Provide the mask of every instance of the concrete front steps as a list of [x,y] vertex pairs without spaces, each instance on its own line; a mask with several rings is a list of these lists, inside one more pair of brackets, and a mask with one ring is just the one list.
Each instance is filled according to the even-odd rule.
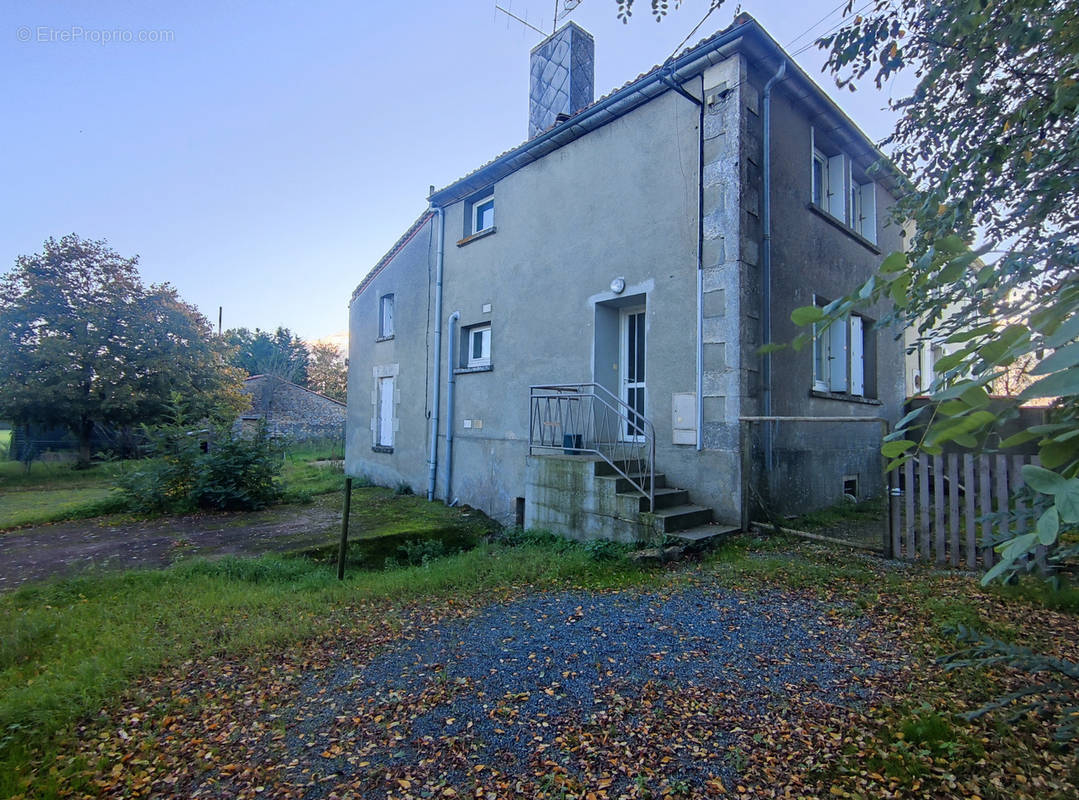
[[593,468],[597,483],[608,483],[608,491],[613,483],[614,492],[622,503],[628,504],[636,502],[638,515],[643,526],[660,535],[665,535],[695,543],[738,530],[737,526],[714,524],[712,508],[692,504],[688,490],[667,486],[666,475],[657,472],[652,476],[628,473],[629,464],[621,462],[615,462],[618,467],[627,472],[634,481],[647,488],[651,476],[655,482],[653,512],[648,510],[648,499],[639,492],[630,480],[620,475],[613,466],[597,458]]

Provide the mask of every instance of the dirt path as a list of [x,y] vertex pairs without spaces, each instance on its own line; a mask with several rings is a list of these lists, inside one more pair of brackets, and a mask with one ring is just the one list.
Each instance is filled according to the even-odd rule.
[[268,552],[279,552],[332,542],[340,524],[340,511],[337,507],[337,494],[319,496],[311,505],[278,507],[261,511],[163,518],[133,523],[118,523],[115,518],[83,520],[33,527],[0,534],[0,591],[10,590],[25,582],[97,569],[119,569],[166,566],[183,557],[237,554],[253,556]]

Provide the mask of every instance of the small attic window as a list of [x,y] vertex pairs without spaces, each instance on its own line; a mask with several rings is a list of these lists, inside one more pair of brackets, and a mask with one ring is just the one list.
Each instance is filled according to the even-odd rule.
[[469,233],[474,234],[488,229],[494,226],[494,215],[495,209],[493,192],[472,202],[471,222],[472,226]]

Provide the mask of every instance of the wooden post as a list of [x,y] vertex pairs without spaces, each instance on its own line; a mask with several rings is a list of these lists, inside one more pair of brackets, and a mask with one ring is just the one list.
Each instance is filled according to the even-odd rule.
[[918,462],[919,519],[918,534],[921,538],[921,553],[926,560],[930,560],[932,546],[930,532],[930,516],[929,505],[930,497],[928,468],[930,456],[921,453]]
[[963,456],[963,475],[966,542],[966,563],[968,568],[972,570],[977,569],[978,563],[977,558],[976,513],[975,499],[977,491],[975,482],[974,459],[973,455],[966,452]]
[[959,454],[952,453],[947,456],[948,497],[949,501],[948,515],[950,562],[953,567],[958,567],[960,563],[960,535],[959,531],[960,523],[959,498],[959,472],[958,468]]
[[990,456],[981,454],[978,461],[979,499],[981,518],[981,542],[983,565],[986,570],[992,567],[994,562],[993,539],[993,526],[991,520],[992,510],[992,498],[990,464]]
[[902,554],[901,525],[901,491],[899,487],[899,469],[889,472],[887,485],[888,489],[889,523],[887,532],[890,536],[890,540],[886,549],[886,556],[890,558],[900,558]]
[[741,489],[741,530],[748,533],[751,520],[750,499],[749,500],[752,463],[752,456],[750,451],[751,443],[751,429],[752,423],[744,421],[740,423],[740,441],[741,451],[740,455]]
[[937,455],[933,457],[933,496],[934,516],[935,562],[942,565],[945,561],[945,550],[946,544],[944,520],[945,499],[944,494],[944,460],[942,456]]
[[338,560],[338,565],[337,576],[338,580],[343,580],[344,576],[345,562],[347,553],[349,520],[350,514],[352,483],[352,477],[345,477],[343,515]]
[[915,489],[913,461],[907,461],[904,467],[905,490],[904,509],[904,529],[906,534],[905,557],[913,560],[916,556],[915,528],[914,523]]

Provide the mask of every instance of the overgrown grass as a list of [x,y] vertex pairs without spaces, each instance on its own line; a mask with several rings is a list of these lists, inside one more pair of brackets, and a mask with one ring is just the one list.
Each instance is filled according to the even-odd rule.
[[6,461],[8,459],[10,451],[10,443],[12,435],[12,431],[9,429],[0,429],[0,462]]
[[331,568],[305,559],[276,557],[189,562],[161,571],[141,571],[81,578],[23,588],[0,599],[0,796],[16,792],[20,776],[45,756],[68,725],[117,697],[132,679],[198,654],[259,652],[356,623],[350,609],[359,601],[405,603],[422,598],[490,597],[511,586],[617,588],[655,580],[655,575],[623,561],[600,564],[582,547],[572,544],[525,543],[517,546],[485,545],[466,553],[432,560],[423,566],[374,572],[353,572],[341,583]]
[[863,523],[883,521],[887,519],[887,505],[883,499],[871,499],[857,503],[846,501],[830,507],[799,516],[784,525],[795,530],[812,531],[846,523]]
[[122,511],[124,506],[120,497],[112,488],[118,475],[133,468],[133,462],[114,462],[95,465],[88,469],[76,469],[69,463],[33,462],[28,470],[20,462],[2,461],[0,465],[0,530],[64,520],[94,517]]
[[54,490],[96,487],[110,487],[114,485],[118,475],[124,471],[133,469],[137,462],[127,461],[120,461],[95,464],[86,469],[76,469],[73,463],[42,462],[38,461],[32,462],[28,470],[21,462],[3,460],[0,464],[0,492],[31,489],[38,490]]
[[0,530],[64,520],[94,517],[124,510],[123,498],[112,488],[85,488],[14,491],[0,495]]
[[[113,490],[120,476],[139,467],[140,461],[96,463],[87,469],[76,469],[72,463],[33,462],[28,470],[20,462],[0,461],[0,530],[59,521],[89,518],[128,511],[122,495]],[[344,469],[338,464],[315,464],[311,462],[341,457],[341,445],[335,442],[315,442],[294,447],[285,453],[280,482],[283,503],[308,503],[317,495],[343,491]]]

